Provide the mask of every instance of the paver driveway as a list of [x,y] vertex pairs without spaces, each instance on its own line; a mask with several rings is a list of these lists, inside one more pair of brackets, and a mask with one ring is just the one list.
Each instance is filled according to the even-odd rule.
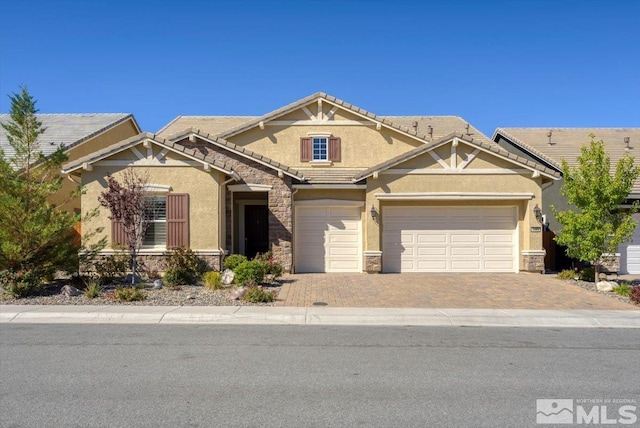
[[590,291],[560,280],[554,276],[528,273],[508,274],[376,274],[303,274],[287,275],[275,306],[312,306],[314,302],[323,302],[332,307],[382,307],[405,308],[472,308],[515,309],[616,309],[639,310],[640,307],[622,302],[616,299]]

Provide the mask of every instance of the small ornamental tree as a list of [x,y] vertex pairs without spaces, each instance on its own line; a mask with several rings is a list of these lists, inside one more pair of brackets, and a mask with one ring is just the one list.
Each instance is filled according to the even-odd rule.
[[58,193],[62,187],[61,166],[67,157],[62,146],[49,156],[45,156],[40,149],[38,139],[46,130],[37,117],[36,101],[29,93],[26,87],[22,86],[19,93],[11,95],[10,120],[1,125],[13,150],[10,160],[5,158],[5,153],[0,150],[0,271],[15,272],[27,272],[33,278],[34,290],[23,290],[25,295],[35,291],[36,285],[46,276],[58,270],[72,270],[78,266],[70,266],[76,258],[77,247],[73,244],[74,236],[71,232],[73,227],[79,220],[79,216],[60,209],[49,202],[50,197]]
[[122,243],[130,253],[130,264],[132,272],[132,285],[135,281],[138,263],[137,259],[139,250],[142,245],[149,223],[147,214],[150,207],[150,202],[146,196],[145,189],[147,178],[140,175],[132,169],[128,169],[123,172],[121,182],[117,180],[111,175],[107,175],[107,190],[100,194],[98,200],[101,206],[109,209],[110,213],[109,219],[113,221],[113,227],[121,228]]
[[632,217],[639,207],[636,202],[628,211],[619,208],[627,198],[634,182],[640,175],[640,168],[634,162],[632,157],[625,155],[618,163],[614,174],[610,174],[610,158],[605,150],[603,141],[595,141],[595,135],[591,134],[591,145],[582,147],[577,167],[570,167],[564,159],[562,165],[564,182],[561,192],[567,198],[569,203],[579,209],[558,212],[552,207],[555,217],[564,227],[555,239],[557,243],[567,247],[567,255],[585,262],[591,262],[595,269],[595,280],[598,281],[600,259],[605,254],[615,252],[618,245],[630,239],[636,224]]

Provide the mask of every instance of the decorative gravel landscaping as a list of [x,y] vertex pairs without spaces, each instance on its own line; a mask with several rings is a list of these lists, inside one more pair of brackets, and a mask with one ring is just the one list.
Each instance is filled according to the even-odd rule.
[[[629,297],[619,295],[613,292],[603,291],[598,291],[596,287],[596,283],[587,281],[577,280],[571,279],[573,280],[565,280],[572,284],[580,287],[587,290],[595,292],[599,294],[614,298],[623,302],[631,304],[634,304]],[[636,280],[632,281],[615,281],[613,282],[623,283],[625,282],[632,286],[640,286],[640,280]]]
[[[61,289],[67,282],[58,282],[46,286],[41,295],[22,298],[15,298],[5,293],[0,294],[0,304],[11,305],[128,305],[151,306],[274,306],[276,302],[262,303],[251,303],[240,300],[234,300],[232,295],[236,289],[235,287],[225,288],[218,290],[212,290],[196,285],[189,285],[172,288],[153,289],[151,284],[146,284],[143,291],[146,297],[143,301],[124,302],[116,299],[114,294],[115,290],[115,285],[104,287],[101,296],[92,299],[82,294],[75,296],[67,296],[61,293]],[[277,295],[281,287],[281,282],[263,287]]]

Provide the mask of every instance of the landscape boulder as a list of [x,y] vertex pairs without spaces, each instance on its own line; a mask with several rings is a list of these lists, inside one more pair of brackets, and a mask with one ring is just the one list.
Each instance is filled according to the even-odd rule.
[[614,286],[617,285],[615,282],[605,281],[599,281],[596,285],[597,291],[602,292],[608,292],[612,291]]
[[70,285],[64,285],[61,290],[60,294],[67,296],[78,296],[82,294],[82,291]]

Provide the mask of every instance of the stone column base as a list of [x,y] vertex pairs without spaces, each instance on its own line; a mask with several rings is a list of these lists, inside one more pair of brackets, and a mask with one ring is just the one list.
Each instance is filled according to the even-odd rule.
[[545,268],[544,259],[546,254],[546,250],[522,250],[522,258],[521,271],[534,272],[545,273]]
[[604,273],[618,273],[620,270],[620,256],[619,252],[614,254],[603,254],[599,261],[600,268],[599,270]]
[[380,273],[382,269],[382,251],[364,251],[364,271],[368,273]]

